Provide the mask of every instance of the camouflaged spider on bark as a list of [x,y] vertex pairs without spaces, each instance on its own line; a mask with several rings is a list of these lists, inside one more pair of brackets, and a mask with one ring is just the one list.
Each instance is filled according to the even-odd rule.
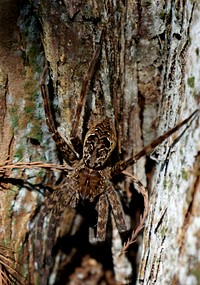
[[[52,233],[59,224],[66,207],[76,208],[82,200],[90,203],[96,202],[96,207],[98,214],[96,232],[96,240],[102,242],[106,240],[108,218],[111,210],[113,214],[117,227],[120,233],[128,231],[124,215],[124,211],[117,191],[114,186],[113,180],[114,176],[122,173],[129,176],[135,184],[137,183],[140,193],[144,196],[145,208],[143,216],[141,218],[140,225],[132,234],[131,238],[124,245],[123,251],[125,251],[128,247],[135,239],[138,233],[142,229],[148,210],[148,197],[147,192],[142,184],[136,176],[125,171],[127,167],[132,165],[143,156],[147,155],[158,145],[181,127],[195,118],[197,114],[198,109],[189,117],[178,125],[148,145],[133,157],[124,161],[120,161],[112,165],[107,165],[108,160],[115,149],[117,140],[115,126],[113,120],[106,117],[99,121],[90,128],[85,136],[82,151],[78,154],[76,150],[64,140],[57,130],[53,119],[49,100],[48,87],[45,83],[49,68],[46,64],[41,82],[41,90],[43,98],[47,125],[56,144],[68,163],[72,168],[68,173],[60,187],[57,188],[46,201],[38,221],[38,226],[41,236],[43,229],[44,218],[49,215],[50,222],[49,231]],[[93,77],[96,65],[100,56],[104,33],[102,32],[101,38],[83,82],[79,101],[77,106],[75,120],[72,125],[71,138],[73,140],[78,137],[77,132],[81,114],[90,81]]]

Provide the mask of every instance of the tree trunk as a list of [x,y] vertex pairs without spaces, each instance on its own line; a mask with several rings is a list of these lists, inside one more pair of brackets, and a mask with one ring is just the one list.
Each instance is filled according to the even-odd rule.
[[[113,162],[132,157],[147,144],[188,117],[198,108],[200,88],[199,60],[200,4],[196,1],[114,1],[110,0],[30,1],[2,0],[0,4],[0,19],[1,23],[0,40],[0,109],[1,160],[5,160],[9,155],[12,161],[41,161],[61,164],[63,160],[47,128],[40,89],[40,82],[46,59],[49,64],[53,84],[50,96],[53,107],[53,116],[61,134],[69,139],[73,122],[77,119],[76,112],[82,85],[92,58],[99,45],[101,34],[105,32],[101,53],[87,93],[77,132],[81,141],[90,127],[98,118],[107,117],[114,119],[117,133],[117,148]],[[199,147],[199,118],[195,118],[191,124],[182,128],[160,145],[150,157],[138,161],[129,171],[134,172],[149,190],[149,212],[143,234],[127,252],[127,256],[117,257],[123,245],[111,217],[112,227],[108,227],[108,236],[112,237],[103,246],[90,245],[87,228],[77,214],[75,228],[79,235],[79,242],[62,246],[62,252],[57,255],[62,259],[59,264],[56,260],[45,278],[50,277],[49,284],[199,284],[198,238],[200,233],[199,216],[200,194],[199,170],[200,166]],[[1,233],[0,278],[5,279],[5,275],[24,284],[47,284],[37,278],[32,249],[34,242],[34,220],[40,210],[40,206],[52,187],[61,181],[62,173],[32,169],[7,171],[1,178]],[[131,228],[136,229],[143,208],[143,204],[140,196],[127,179],[120,183],[126,200],[125,211],[131,222]],[[52,271],[59,275],[60,281],[52,280]],[[73,213],[65,223],[74,223]]]

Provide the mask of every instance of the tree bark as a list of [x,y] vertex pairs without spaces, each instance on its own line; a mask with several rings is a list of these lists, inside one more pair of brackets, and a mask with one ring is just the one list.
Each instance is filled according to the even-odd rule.
[[[53,115],[62,135],[69,138],[83,81],[94,53],[98,46],[101,33],[105,30],[105,37],[100,58],[90,85],[78,128],[78,135],[82,141],[89,126],[98,119],[107,116],[115,120],[118,141],[116,153],[113,163],[119,159],[128,159],[157,137],[187,118],[198,107],[200,90],[198,69],[200,57],[198,36],[200,24],[200,4],[196,1],[116,1],[108,0],[46,1],[25,1],[3,0],[0,4],[0,19],[1,23],[0,40],[0,111],[1,161],[9,155],[13,162],[21,160],[51,162],[59,164],[63,162],[46,125],[40,88],[40,79],[46,59],[49,63],[53,85],[51,97],[53,105]],[[199,284],[198,239],[200,231],[199,219],[200,191],[199,172],[200,165],[199,148],[199,118],[196,118],[188,127],[184,127],[157,148],[151,156],[136,163],[128,170],[135,173],[148,188],[150,197],[148,217],[144,229],[143,238],[139,237],[137,243],[131,247],[126,256],[119,259],[117,253],[122,245],[117,248],[116,242],[121,241],[112,221],[113,229],[108,229],[113,240],[101,246],[89,245],[87,229],[81,230],[80,245],[66,246],[69,254],[62,254],[63,262],[58,264],[63,270],[60,283],[48,283],[56,284]],[[34,237],[28,238],[34,229],[34,219],[48,191],[61,180],[62,175],[56,172],[33,169],[27,169],[19,171],[14,170],[1,177],[1,237],[2,254],[10,257],[4,266],[0,255],[1,277],[12,273],[23,284],[44,284],[36,279],[33,257],[31,253]],[[132,229],[136,228],[143,205],[139,196],[128,180],[120,183],[126,198],[126,214],[131,219]],[[18,274],[7,266],[17,269]]]

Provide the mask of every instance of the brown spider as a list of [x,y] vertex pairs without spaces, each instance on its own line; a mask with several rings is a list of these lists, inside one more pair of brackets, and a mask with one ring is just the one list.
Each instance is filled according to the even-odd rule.
[[[137,230],[133,233],[131,239],[124,245],[124,251],[133,242],[137,234],[142,227],[147,214],[148,202],[147,192],[142,184],[135,175],[128,174],[125,170],[127,167],[132,165],[140,158],[148,154],[165,139],[167,138],[185,124],[194,119],[197,114],[198,109],[189,117],[181,123],[154,141],[143,149],[133,157],[127,160],[118,162],[111,166],[107,164],[108,160],[116,146],[117,139],[114,124],[112,120],[108,118],[104,118],[89,129],[85,137],[83,145],[83,156],[79,155],[75,149],[64,140],[57,130],[52,117],[47,85],[45,84],[46,74],[49,69],[46,65],[42,78],[41,85],[41,90],[43,98],[47,125],[55,142],[66,159],[66,161],[73,167],[66,176],[62,185],[57,188],[46,201],[44,205],[38,221],[38,239],[41,239],[44,228],[44,221],[46,216],[50,217],[48,234],[56,230],[62,218],[67,206],[74,208],[78,205],[81,200],[85,200],[89,202],[97,202],[97,206],[98,216],[97,221],[96,240],[103,242],[106,238],[106,230],[110,206],[116,222],[117,227],[120,233],[127,231],[127,226],[125,221],[123,208],[117,191],[115,189],[112,180],[115,175],[122,173],[130,176],[132,180],[138,184],[139,190],[145,198],[145,212],[142,218],[141,223]],[[100,43],[96,50],[83,83],[81,91],[80,98],[76,112],[76,120],[72,123],[71,142],[77,139],[77,131],[80,120],[80,116],[87,92],[89,83],[93,76],[94,72],[101,50],[102,43],[104,36],[104,32],[102,32]]]

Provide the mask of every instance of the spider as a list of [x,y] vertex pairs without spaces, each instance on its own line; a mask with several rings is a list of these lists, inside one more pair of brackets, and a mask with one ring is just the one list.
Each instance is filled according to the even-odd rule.
[[[38,223],[39,232],[38,239],[40,239],[44,228],[43,224],[46,216],[50,216],[51,234],[58,227],[66,207],[76,208],[82,200],[92,203],[96,201],[96,208],[98,212],[96,234],[96,241],[103,242],[106,238],[106,231],[110,208],[111,208],[118,230],[121,233],[128,231],[125,216],[121,201],[118,193],[114,186],[113,177],[118,174],[123,173],[130,176],[135,183],[137,183],[139,189],[144,197],[146,194],[146,212],[148,207],[147,202],[147,192],[142,184],[136,176],[125,172],[126,168],[132,165],[143,156],[148,154],[165,139],[167,138],[181,127],[196,117],[198,110],[174,128],[170,130],[145,147],[133,157],[124,161],[118,161],[113,165],[109,165],[108,161],[116,146],[117,142],[116,132],[113,120],[107,117],[101,119],[91,126],[85,136],[82,150],[79,154],[73,147],[73,142],[77,141],[78,136],[77,131],[80,120],[81,112],[83,107],[89,84],[94,74],[95,70],[101,51],[102,44],[104,37],[104,32],[102,32],[99,44],[90,63],[88,71],[83,81],[79,102],[77,106],[75,119],[72,125],[71,138],[72,144],[67,143],[57,130],[52,116],[51,107],[49,100],[48,87],[45,83],[47,72],[50,72],[47,63],[42,76],[41,88],[47,125],[56,144],[72,169],[67,174],[62,184],[49,197],[43,207]],[[125,249],[133,242],[139,230],[143,227],[143,223],[146,215],[143,215],[142,223],[125,245]]]

